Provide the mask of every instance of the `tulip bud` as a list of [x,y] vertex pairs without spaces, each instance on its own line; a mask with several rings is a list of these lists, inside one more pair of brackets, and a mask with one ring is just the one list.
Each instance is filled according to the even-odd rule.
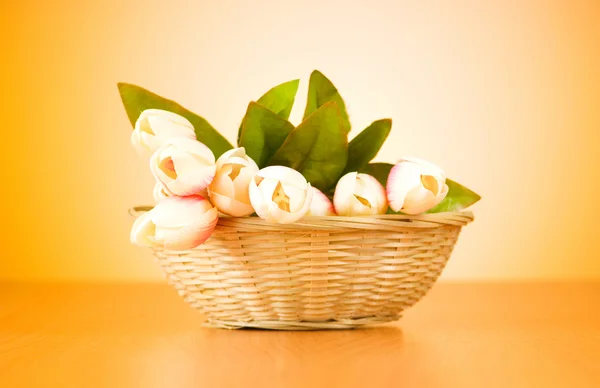
[[156,202],[158,202],[163,199],[170,196],[169,195],[164,189],[164,187],[160,182],[156,182],[155,186],[153,190],[153,196]]
[[250,200],[253,207],[256,213],[259,217],[268,221],[283,224],[292,223],[300,219],[308,212],[313,196],[313,192],[310,185],[302,175],[297,171],[287,167],[279,166],[270,166],[259,171],[250,182],[249,190]]
[[200,196],[190,196],[186,197],[171,197],[161,200],[153,209],[137,218],[133,225],[131,232],[131,242],[137,245],[151,247],[160,247],[172,250],[188,250],[196,247],[203,243],[210,237],[218,222],[218,214],[217,209],[213,208],[209,201]]
[[352,172],[343,176],[337,183],[334,195],[334,206],[337,213],[344,216],[361,216],[382,214],[386,213],[388,206],[384,187],[371,175],[360,173]]
[[387,194],[390,206],[395,211],[399,211],[408,214],[420,214],[432,208],[438,204],[444,199],[448,192],[448,187],[445,183],[445,175],[442,169],[431,163],[420,159],[407,157],[402,159],[394,166],[390,172],[387,184]]
[[152,173],[157,180],[164,187],[164,191],[169,195],[185,196],[203,194],[213,179],[216,169],[214,156],[210,149],[198,141],[186,138],[173,138],[169,140],[153,154],[150,160],[150,166]]
[[245,149],[242,147],[227,151],[217,160],[216,165],[217,170],[214,178],[208,189],[211,201],[218,210],[225,214],[236,217],[247,216],[255,212],[250,202],[249,191],[249,186],[250,182],[259,169],[255,162],[245,153]]
[[165,144],[165,142],[172,138],[182,137],[196,140],[196,137],[193,125],[184,117],[168,111],[156,109],[147,109],[141,113],[136,122],[131,138],[131,142],[140,155],[149,157],[159,148]]
[[309,210],[307,214],[309,216],[335,216],[336,214],[334,207],[332,203],[327,196],[315,187],[311,187],[313,192],[313,196]]

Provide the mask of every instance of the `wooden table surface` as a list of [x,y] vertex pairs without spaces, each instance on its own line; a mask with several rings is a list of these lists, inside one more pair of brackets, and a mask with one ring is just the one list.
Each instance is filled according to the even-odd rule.
[[397,323],[350,331],[278,332],[255,330],[232,331],[202,328],[200,314],[187,306],[168,285],[44,285],[0,284],[0,387],[302,387],[600,387],[600,283],[554,284],[439,284]]

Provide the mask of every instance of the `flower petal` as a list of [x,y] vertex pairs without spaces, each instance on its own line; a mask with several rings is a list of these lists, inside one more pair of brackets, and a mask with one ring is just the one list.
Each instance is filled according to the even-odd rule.
[[187,138],[181,137],[177,137],[168,140],[167,144],[171,144],[177,149],[191,154],[203,160],[205,164],[214,165],[215,163],[215,159],[214,155],[210,149],[205,145],[199,141]]
[[413,215],[420,214],[433,207],[436,200],[436,196],[434,196],[432,192],[426,189],[421,185],[419,185],[410,190],[407,194],[401,211],[404,213]]
[[[250,202],[256,213],[260,218],[265,219],[268,217],[269,207],[271,203],[274,203],[270,199],[274,190],[275,186],[274,184],[270,196],[262,193],[266,190],[263,188],[259,188],[256,182],[256,179],[251,179],[249,186],[249,194]],[[260,182],[261,187],[265,180],[264,180]]]
[[193,127],[191,123],[184,117],[178,114],[166,110],[156,109],[147,109],[142,112],[138,118],[138,120],[144,119],[153,116],[161,117],[168,120],[181,125],[185,125]]
[[149,164],[151,172],[155,179],[160,182],[166,187],[166,183],[170,182],[172,180],[168,175],[164,173],[160,167],[164,159],[163,160],[162,154],[165,149],[166,148],[162,147],[155,151],[150,158]]
[[370,205],[370,214],[385,214],[387,210],[388,206],[387,198],[385,189],[377,179],[368,174],[361,173],[357,175],[357,182],[354,194],[366,199]]
[[206,188],[213,180],[216,170],[216,165],[204,164],[202,159],[199,160],[197,156],[180,150],[177,150],[172,157],[174,168],[177,175],[176,179],[169,182],[165,182],[166,186],[174,193],[182,196],[195,194]]
[[[435,201],[433,201],[431,206],[430,209],[438,205],[438,204],[442,202],[448,193],[449,189],[448,185],[446,184],[444,184],[444,186],[439,194],[435,197]],[[429,210],[429,209],[425,210],[425,211]]]
[[235,158],[236,159],[241,159],[245,161],[241,164],[247,165],[251,160],[255,164],[251,158],[247,156],[244,147],[238,147],[240,148],[235,148],[227,151],[220,156],[216,161],[217,169],[221,168],[223,164],[233,162],[229,159]]
[[136,219],[132,227],[130,235],[130,239],[131,243],[139,246],[152,247],[156,244],[154,244],[155,229],[156,231],[155,225],[152,221],[152,210],[148,212],[143,214]]
[[183,117],[167,111],[151,109],[142,112],[136,121],[134,131],[131,139],[132,143],[141,155],[149,156],[168,141],[172,138],[182,137],[196,140],[194,129],[190,122]]
[[209,210],[213,208],[209,201],[203,197],[199,196],[189,196],[185,197],[169,197],[160,201],[151,212],[152,216],[152,220],[159,228],[170,228],[186,226],[190,223],[190,220],[194,220],[200,217]]
[[242,168],[240,171],[239,175],[234,179],[233,183],[234,187],[235,199],[241,202],[245,203],[250,204],[249,191],[249,184],[252,179],[258,171],[258,167],[251,164]]
[[218,194],[230,197],[234,197],[235,194],[234,189],[234,184],[231,179],[229,175],[232,170],[232,165],[226,164],[219,169],[216,174],[213,180],[209,186],[209,192]]
[[248,216],[254,213],[254,209],[250,204],[246,204],[227,196],[221,195],[217,193],[211,192],[210,197],[213,204],[219,211],[227,215],[235,217],[241,217]]
[[149,152],[150,153],[152,153],[156,150],[162,146],[162,143],[158,140],[156,136],[149,134],[145,132],[140,132],[139,134],[140,138],[140,142],[143,146],[148,148]]
[[307,185],[307,181],[301,173],[295,170],[288,167],[280,166],[270,166],[262,169],[256,174],[262,177],[280,181],[287,184],[295,186],[300,189],[306,189]]
[[179,228],[157,228],[157,240],[162,241],[166,249],[173,250],[187,250],[192,249],[202,244],[210,237],[218,222],[218,209],[212,208],[191,222],[184,226]]
[[[185,138],[173,138],[155,152],[150,159],[150,166],[152,173],[157,180],[161,182],[169,193],[182,196],[192,195],[204,192],[209,183],[212,181],[216,168],[214,165],[214,156],[210,150],[201,143],[191,139]],[[169,157],[172,162],[173,171],[166,173],[161,167],[167,165],[165,162]]]
[[282,184],[283,191],[289,199],[289,209],[291,213],[295,212],[300,211],[306,201],[306,196],[307,194],[306,189],[300,189],[293,185],[287,184]]
[[171,138],[188,138],[194,140],[196,140],[194,129],[191,125],[182,125],[158,116],[150,116],[147,120],[152,131],[161,142],[162,145]]
[[351,209],[352,205],[351,201],[353,197],[355,189],[357,173],[355,172],[350,172],[340,178],[336,186],[334,194],[333,202],[336,213],[340,215],[347,216],[351,215]]
[[163,184],[157,181],[154,187],[153,192],[153,196],[156,202],[158,202],[163,199],[169,196],[169,193],[165,191],[165,188]]
[[149,157],[152,153],[149,147],[143,143],[141,138],[139,129],[134,129],[132,132],[131,138],[131,142],[134,148],[139,155],[145,157]]
[[[312,191],[306,179],[299,172],[287,167],[279,166],[271,166],[258,171],[249,183],[249,191],[250,201],[258,216],[271,222],[277,222],[284,223],[293,222],[299,219],[308,212],[312,198]],[[276,192],[278,198],[273,198]]]
[[287,224],[295,222],[299,220],[308,213],[312,199],[313,194],[309,184],[309,189],[307,193],[306,200],[303,207],[299,211],[295,212],[288,212],[279,208],[274,202],[270,203],[266,220],[270,222],[275,222],[281,224]]
[[332,203],[326,195],[316,188],[312,186],[313,195],[309,211],[306,215],[315,216],[332,216],[336,215],[334,207]]
[[266,220],[273,223],[286,224],[293,223],[298,220],[302,218],[303,215],[301,215],[298,213],[291,213],[281,209],[275,203],[271,202]]
[[394,166],[391,170],[388,178],[386,190],[389,207],[396,212],[401,210],[404,205],[408,192],[414,188],[414,187],[421,186],[420,175],[420,170],[417,164],[401,162]]
[[134,128],[141,133],[145,133],[154,136],[155,134],[151,127],[151,126],[148,120],[149,115],[144,115],[144,112],[142,112],[136,121]]
[[[445,177],[443,170],[434,164],[424,160],[412,157],[404,157],[392,169],[389,176],[387,188],[387,193],[391,208],[396,211],[401,211],[408,214],[419,214],[429,209],[437,204],[445,197],[444,190],[446,190]],[[442,199],[437,198],[442,195]]]

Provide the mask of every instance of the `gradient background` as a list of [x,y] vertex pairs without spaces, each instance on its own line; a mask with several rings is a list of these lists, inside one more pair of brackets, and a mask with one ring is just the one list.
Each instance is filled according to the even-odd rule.
[[443,166],[449,176],[479,192],[484,199],[473,208],[477,221],[465,228],[443,278],[455,280],[564,279],[600,278],[599,228],[600,148],[600,3],[593,1],[380,1],[245,1],[70,0],[1,2],[0,15],[0,109],[2,140],[0,280],[160,281],[162,276],[149,251],[130,245],[128,238],[133,219],[126,212],[131,205],[152,203],[153,181],[144,161],[138,158],[129,142],[131,129],[117,92],[117,81],[133,82],[177,101],[206,118],[232,141],[248,103],[276,84],[302,76],[301,91],[291,120],[297,124],[303,110],[309,72],[319,68],[338,86],[347,103],[355,134],[376,118],[391,117],[395,121],[392,133],[377,160],[386,162],[408,154],[425,158]]

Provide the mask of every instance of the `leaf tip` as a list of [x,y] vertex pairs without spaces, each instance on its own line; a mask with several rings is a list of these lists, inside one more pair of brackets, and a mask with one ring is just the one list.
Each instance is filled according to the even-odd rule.
[[132,87],[133,85],[128,83],[122,82],[117,82],[117,87],[119,91],[123,91],[124,90]]
[[314,69],[316,70],[313,70],[310,76],[310,80],[318,79],[322,81],[324,81],[329,84],[331,84],[331,82],[321,71]]
[[121,82],[117,82],[117,86],[119,93],[123,99],[127,93],[128,94],[132,93],[137,90],[139,91],[143,91],[144,89],[136,85],[129,83]]
[[377,121],[379,122],[390,128],[391,128],[393,122],[391,118],[384,118]]

